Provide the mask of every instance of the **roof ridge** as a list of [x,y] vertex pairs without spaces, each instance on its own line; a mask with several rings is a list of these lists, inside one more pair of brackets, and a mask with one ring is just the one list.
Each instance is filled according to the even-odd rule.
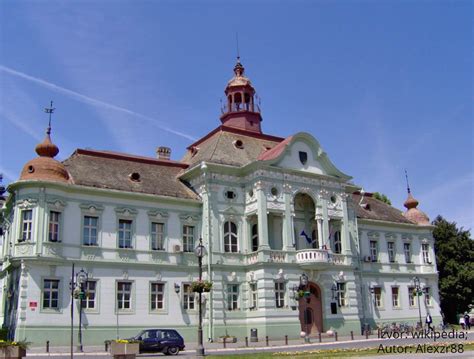
[[184,163],[179,161],[158,159],[150,157],[140,156],[117,152],[111,151],[82,149],[78,148],[72,155],[86,155],[105,158],[135,162],[157,165],[161,165],[165,166],[174,167],[188,168],[188,165]]

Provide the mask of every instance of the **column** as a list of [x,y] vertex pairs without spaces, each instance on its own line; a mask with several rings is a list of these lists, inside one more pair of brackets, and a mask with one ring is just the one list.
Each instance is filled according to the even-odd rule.
[[317,223],[317,227],[318,245],[319,249],[321,249],[325,243],[323,243],[323,238],[324,238],[322,234],[322,224],[323,220],[322,215],[318,214],[315,217]]
[[293,235],[294,235],[293,224],[293,218],[291,208],[291,186],[286,183],[283,187],[284,195],[284,199],[285,209],[283,217],[282,239],[283,243],[283,250],[287,251],[295,249]]
[[342,194],[341,196],[342,200],[343,218],[341,231],[342,239],[341,237],[342,247],[342,254],[349,255],[351,254],[350,236],[349,233],[349,220],[347,204],[347,200],[348,194]]
[[328,210],[327,206],[328,192],[324,190],[323,189],[320,193],[319,197],[321,201],[322,209],[322,229],[323,243],[326,247],[328,249],[330,248],[329,237],[329,227]]
[[259,249],[270,249],[269,245],[268,236],[268,226],[267,209],[266,196],[264,190],[264,186],[262,182],[258,181],[255,186],[255,188],[257,199],[257,203],[258,229],[259,245]]

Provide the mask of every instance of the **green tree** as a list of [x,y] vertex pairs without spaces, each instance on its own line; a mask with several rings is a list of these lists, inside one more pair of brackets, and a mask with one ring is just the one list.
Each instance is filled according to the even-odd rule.
[[435,227],[433,231],[433,236],[435,240],[435,249],[437,265],[439,273],[439,285],[441,308],[448,322],[457,324],[457,314],[469,311],[469,304],[474,303],[473,299],[474,283],[474,242],[470,237],[470,232],[462,228],[457,228],[456,222],[449,222],[438,215],[432,223]]
[[383,202],[389,205],[391,205],[392,204],[388,197],[384,194],[382,194],[378,192],[374,192],[373,195],[374,198]]

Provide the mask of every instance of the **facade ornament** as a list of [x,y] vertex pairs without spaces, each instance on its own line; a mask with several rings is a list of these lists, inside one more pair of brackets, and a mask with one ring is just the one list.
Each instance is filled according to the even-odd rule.
[[264,190],[265,186],[263,182],[261,181],[257,181],[254,185],[254,189],[257,191]]
[[318,193],[318,198],[324,200],[325,200],[329,199],[330,195],[330,194],[327,190],[323,189],[321,189]]
[[150,218],[153,218],[159,220],[164,220],[168,218],[169,217],[169,213],[167,211],[157,210],[149,210],[147,213]]
[[21,210],[30,209],[37,206],[39,200],[31,198],[28,198],[20,201],[18,201],[18,208],[23,209]]

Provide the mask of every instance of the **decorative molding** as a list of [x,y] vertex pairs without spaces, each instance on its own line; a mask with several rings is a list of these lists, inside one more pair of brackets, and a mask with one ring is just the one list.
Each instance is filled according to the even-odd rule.
[[28,198],[26,199],[17,201],[17,207],[23,210],[31,209],[37,206],[38,204],[38,199]]
[[199,221],[199,217],[197,214],[191,213],[184,213],[180,215],[179,216],[180,220],[185,223],[190,224],[195,224]]
[[391,232],[386,232],[384,235],[386,239],[391,240],[395,240],[397,239],[397,235],[395,233]]
[[152,219],[164,221],[168,219],[169,215],[170,214],[166,211],[158,210],[150,210],[146,212],[151,220]]
[[104,206],[94,203],[83,203],[79,205],[79,206],[83,212],[86,212],[90,214],[99,214],[104,210]]
[[380,237],[380,232],[374,231],[368,231],[367,233],[367,237],[369,237],[371,239],[379,239]]
[[51,200],[47,200],[47,204],[50,210],[63,211],[67,204],[68,203],[60,199],[49,199]]
[[405,233],[401,235],[402,240],[410,240],[410,242],[413,238],[414,237],[410,234],[405,234]]
[[127,207],[116,207],[115,210],[116,214],[120,216],[127,217],[134,217],[138,214],[138,210],[133,208]]

